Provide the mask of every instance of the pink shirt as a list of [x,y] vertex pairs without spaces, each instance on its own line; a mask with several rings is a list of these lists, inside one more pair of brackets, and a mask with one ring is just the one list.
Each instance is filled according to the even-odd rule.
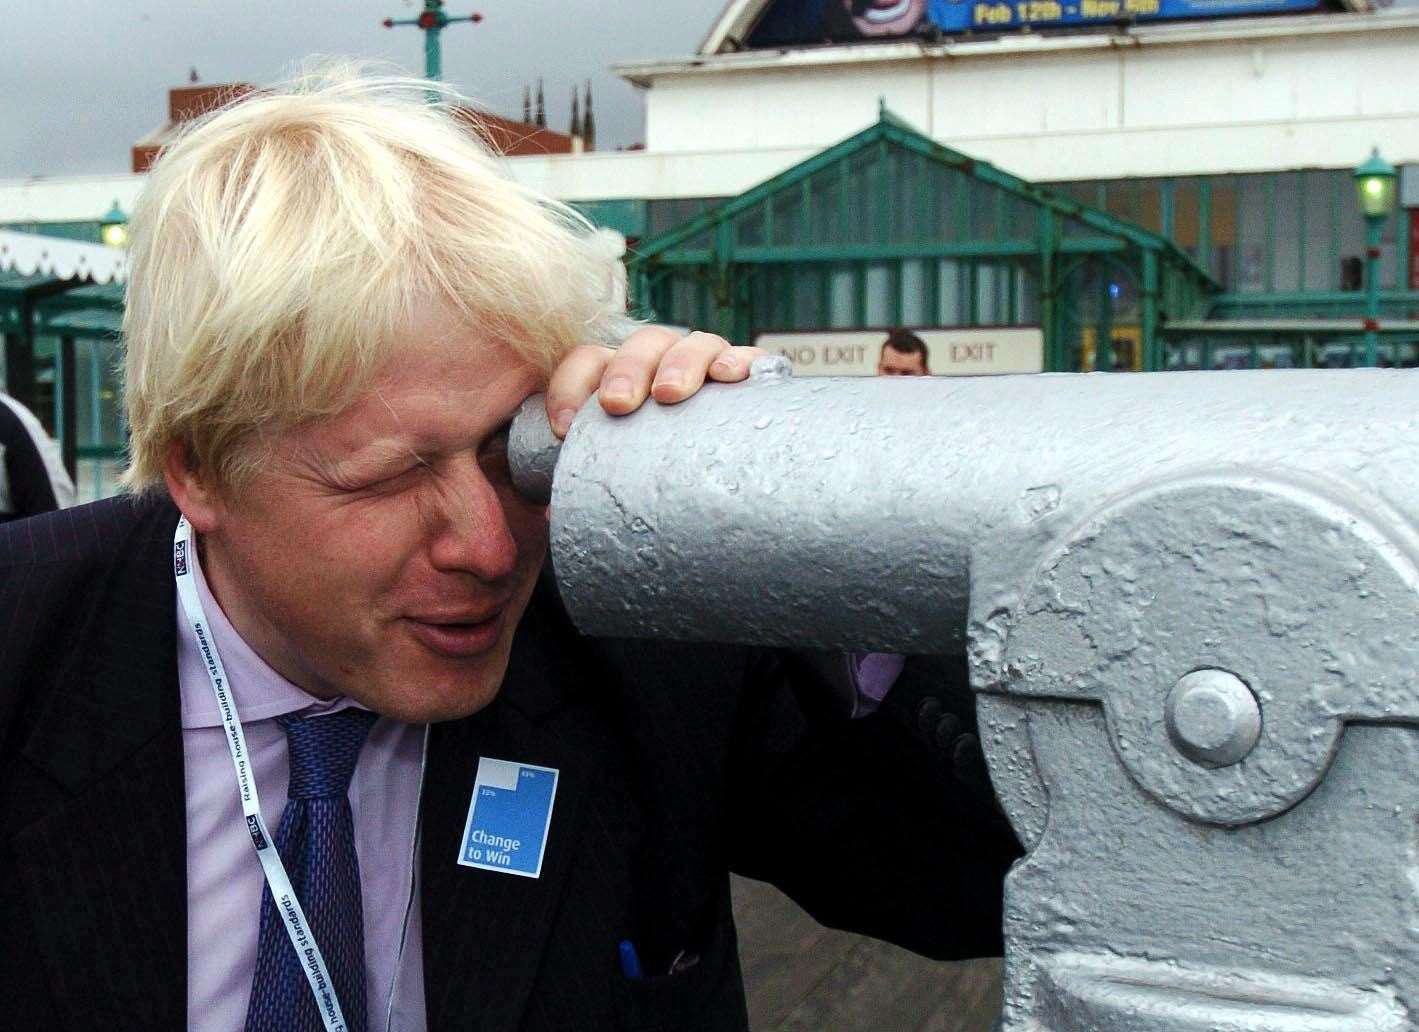
[[[188,941],[188,1026],[210,1032],[242,1032],[255,964],[263,873],[242,819],[234,771],[210,682],[178,603],[178,651],[186,789]],[[393,1007],[388,1027],[403,1032],[422,1032],[426,1028],[419,898],[413,879],[424,726],[398,723],[382,717],[374,724],[360,755],[349,792],[364,901],[366,976],[370,1031],[384,1030]],[[276,673],[240,638],[212,597],[199,564],[194,562],[196,584],[241,717],[264,818],[274,835],[286,802],[289,775],[285,734],[273,718],[289,712],[329,713],[355,704],[350,699],[317,700]],[[399,955],[407,903],[408,937]]]
[[[232,762],[208,676],[178,602],[178,652],[186,789],[188,940],[188,1026],[208,1032],[242,1032],[255,965],[263,873],[244,825]],[[360,755],[349,791],[364,900],[366,973],[370,1032],[424,1032],[426,1026],[419,895],[411,880],[425,727],[380,718],[374,725]],[[287,799],[289,773],[285,733],[273,718],[289,712],[328,713],[356,704],[349,699],[317,700],[275,672],[238,636],[211,594],[193,550],[196,585],[242,721],[264,818],[274,835]],[[855,717],[871,712],[901,671],[901,658],[862,654],[834,660],[833,680],[842,679],[856,698]],[[399,947],[407,903],[409,918],[402,958]]]

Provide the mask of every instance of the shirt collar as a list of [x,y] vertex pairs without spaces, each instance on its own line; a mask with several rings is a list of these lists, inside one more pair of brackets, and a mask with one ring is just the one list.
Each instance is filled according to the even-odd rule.
[[[279,674],[249,646],[232,625],[210,591],[196,549],[189,550],[196,589],[207,619],[212,641],[221,659],[238,713],[243,723],[270,718],[293,712],[309,711],[308,715],[331,713],[358,704],[344,695],[328,701],[314,697]],[[177,608],[178,632],[178,665],[181,697],[182,727],[186,729],[220,726],[222,722],[205,665],[193,639],[193,633],[179,600]]]

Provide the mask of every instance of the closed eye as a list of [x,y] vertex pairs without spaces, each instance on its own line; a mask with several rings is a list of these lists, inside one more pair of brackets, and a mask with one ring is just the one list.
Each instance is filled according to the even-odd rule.
[[385,493],[401,489],[432,469],[428,463],[420,459],[390,473],[381,475],[364,483],[354,486],[351,490],[357,493]]

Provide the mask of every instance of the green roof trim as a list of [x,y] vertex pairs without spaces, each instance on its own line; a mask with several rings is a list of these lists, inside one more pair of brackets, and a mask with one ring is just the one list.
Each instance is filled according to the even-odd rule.
[[[692,241],[828,168],[874,146],[893,145],[925,156],[929,160],[958,171],[1036,207],[1077,222],[1103,237],[1156,255],[1212,291],[1221,287],[1193,258],[1168,238],[1038,185],[930,139],[883,105],[876,123],[691,220],[644,242],[629,258],[633,266],[675,261],[669,256],[687,241]],[[856,257],[852,245],[842,247],[842,258]]]

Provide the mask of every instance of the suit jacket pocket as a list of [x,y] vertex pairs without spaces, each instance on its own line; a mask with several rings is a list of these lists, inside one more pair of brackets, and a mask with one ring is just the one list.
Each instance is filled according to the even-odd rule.
[[714,925],[709,941],[699,947],[699,962],[676,974],[655,974],[636,979],[621,978],[616,994],[618,1027],[626,1032],[748,1032],[748,1021],[733,922],[727,902]]

